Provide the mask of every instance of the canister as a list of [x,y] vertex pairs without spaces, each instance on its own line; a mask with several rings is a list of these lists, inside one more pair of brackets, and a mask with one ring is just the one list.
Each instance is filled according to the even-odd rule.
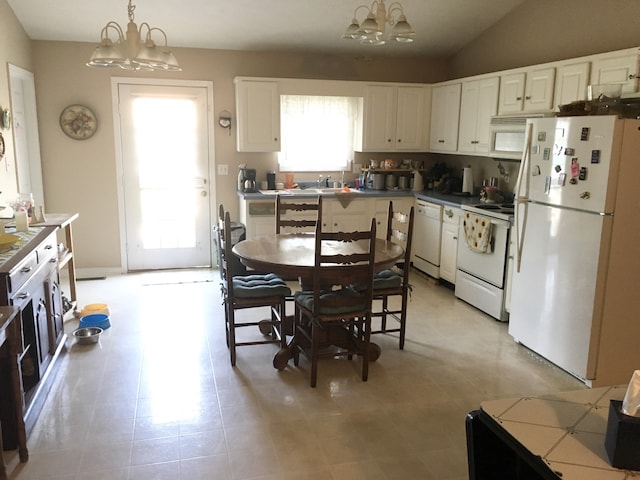
[[385,188],[385,174],[381,173],[370,173],[370,175],[372,179],[372,189],[377,190],[384,190]]
[[398,179],[397,175],[393,174],[387,174],[386,177],[385,184],[387,189],[393,189],[397,187],[397,183]]
[[405,190],[409,188],[409,180],[407,176],[403,175],[398,177],[398,188],[401,189]]

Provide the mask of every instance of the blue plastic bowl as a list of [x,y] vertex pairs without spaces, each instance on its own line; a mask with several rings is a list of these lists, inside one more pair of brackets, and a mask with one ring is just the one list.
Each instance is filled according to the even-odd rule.
[[111,327],[110,323],[109,316],[105,314],[92,314],[81,317],[78,328],[95,327],[105,330]]

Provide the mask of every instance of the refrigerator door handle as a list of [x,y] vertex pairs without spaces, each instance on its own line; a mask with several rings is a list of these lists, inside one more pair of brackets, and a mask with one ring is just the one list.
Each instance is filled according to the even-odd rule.
[[520,272],[521,261],[526,227],[528,210],[530,171],[530,154],[532,139],[533,125],[528,123],[526,129],[525,144],[521,163],[516,184],[515,213],[516,256],[516,273]]

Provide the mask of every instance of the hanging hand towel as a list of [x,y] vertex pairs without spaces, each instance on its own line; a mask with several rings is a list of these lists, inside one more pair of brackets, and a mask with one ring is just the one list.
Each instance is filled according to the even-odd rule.
[[465,240],[471,250],[480,253],[487,253],[489,249],[492,230],[492,226],[491,219],[487,217],[466,212],[465,213],[463,224]]

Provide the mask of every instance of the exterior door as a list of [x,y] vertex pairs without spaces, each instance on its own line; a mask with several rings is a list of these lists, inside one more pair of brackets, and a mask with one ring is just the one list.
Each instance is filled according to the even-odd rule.
[[211,265],[209,153],[207,102],[208,95],[206,87],[118,84],[122,157],[124,209],[126,237],[127,270],[182,268]]

